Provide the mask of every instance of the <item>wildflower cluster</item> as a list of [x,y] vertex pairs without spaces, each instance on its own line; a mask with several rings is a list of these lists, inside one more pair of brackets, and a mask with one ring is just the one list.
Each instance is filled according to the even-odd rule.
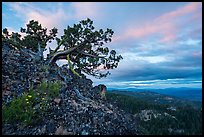
[[61,85],[59,82],[49,83],[43,82],[35,89],[30,89],[28,93],[25,93],[21,96],[13,99],[8,105],[3,104],[2,107],[3,121],[8,122],[16,122],[18,121],[23,123],[24,124],[29,125],[34,123],[34,120],[36,123],[39,119],[40,120],[42,114],[44,114],[49,108],[49,102],[55,97],[59,94],[59,92]]

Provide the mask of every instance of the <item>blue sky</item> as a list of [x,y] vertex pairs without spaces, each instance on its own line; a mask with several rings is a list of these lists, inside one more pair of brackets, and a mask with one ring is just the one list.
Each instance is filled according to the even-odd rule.
[[[111,28],[114,32],[113,41],[104,46],[107,46],[111,49],[115,49],[117,53],[122,55],[124,59],[120,63],[117,69],[111,70],[111,74],[106,78],[100,79],[96,79],[90,76],[86,76],[93,80],[95,85],[100,84],[104,84],[111,88],[158,88],[181,87],[189,87],[202,88],[202,3],[194,2],[126,2],[116,2],[91,3],[85,2],[30,2],[15,2],[17,3],[2,2],[2,28],[6,27],[11,31],[19,32],[19,27],[24,27],[30,19],[38,20],[41,24],[49,29],[55,27],[59,29],[59,36],[63,35],[63,29],[67,27],[67,25],[72,25],[87,17],[93,20],[96,29],[104,28],[102,29]],[[55,41],[46,47],[54,48],[56,45]],[[65,60],[57,63],[60,64],[67,62]],[[47,51],[44,54],[46,57]]]

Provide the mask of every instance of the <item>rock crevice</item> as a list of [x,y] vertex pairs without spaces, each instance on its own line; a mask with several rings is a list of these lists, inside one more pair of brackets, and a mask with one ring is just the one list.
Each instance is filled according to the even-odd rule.
[[59,93],[58,97],[53,99],[53,101],[49,102],[49,108],[47,113],[43,114],[41,121],[33,125],[22,127],[22,123],[9,123],[3,122],[2,126],[2,134],[7,135],[126,135],[131,134],[135,135],[139,134],[137,127],[137,121],[134,116],[120,109],[110,102],[101,98],[99,93],[100,89],[99,86],[93,87],[92,85],[92,81],[79,72],[82,78],[80,78],[72,73],[66,65],[59,67],[56,64],[51,67],[48,66],[48,61],[44,60],[36,62],[26,49],[19,51],[4,43],[3,42],[2,55],[2,100],[4,104],[8,104],[15,97],[21,96],[23,92],[28,92],[31,87],[35,88],[38,85],[44,81],[60,81],[63,83]]

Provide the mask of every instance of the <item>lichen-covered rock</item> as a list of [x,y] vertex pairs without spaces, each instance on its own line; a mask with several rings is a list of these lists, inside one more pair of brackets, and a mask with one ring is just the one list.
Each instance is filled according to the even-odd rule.
[[[80,71],[76,70],[77,73],[83,77],[81,78],[73,74],[66,65],[59,67],[56,64],[51,67],[47,65],[47,61],[44,60],[36,62],[30,56],[24,49],[21,51],[15,49],[4,43],[2,50],[2,101],[6,104],[12,100],[14,96],[18,97],[23,93],[28,91],[32,86],[34,88],[38,85],[44,81],[61,81],[63,84],[60,90],[58,97],[54,98],[53,97],[53,101],[49,102],[49,108],[46,113],[43,113],[42,120],[38,122],[33,125],[27,126],[22,127],[22,124],[17,122],[15,123],[2,123],[2,134],[7,135],[126,135],[130,134],[135,135],[139,134],[137,126],[137,121],[134,116],[125,112],[110,102],[107,101],[100,98],[100,94],[101,85],[94,87],[92,85],[93,82],[85,77],[85,75],[81,74]],[[85,100],[79,99],[74,91],[74,88],[78,90],[81,94],[83,96],[91,100]]]

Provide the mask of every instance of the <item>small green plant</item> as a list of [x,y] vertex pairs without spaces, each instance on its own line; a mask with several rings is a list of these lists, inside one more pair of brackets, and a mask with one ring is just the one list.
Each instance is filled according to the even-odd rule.
[[18,121],[23,124],[28,125],[35,124],[33,123],[38,121],[36,120],[40,120],[42,114],[46,112],[48,110],[49,106],[49,102],[55,97],[59,94],[59,91],[61,87],[61,83],[57,81],[58,82],[50,82],[48,83],[44,81],[35,89],[31,88],[28,93],[25,93],[21,96],[17,98],[15,98],[7,105],[3,104],[2,107],[2,109],[3,121],[8,122],[16,122]]
[[36,90],[38,90],[39,94],[46,97],[46,98],[51,99],[57,96],[58,94],[59,96],[59,92],[62,85],[62,83],[58,81],[50,82],[44,82],[46,81],[43,82],[38,86]]
[[60,86],[61,88],[61,83],[59,82],[54,82],[49,85],[48,84],[49,87],[49,91],[48,89],[49,93],[48,91],[48,96],[52,98],[57,96],[58,94],[59,96]]
[[4,105],[3,106],[2,110],[3,118],[6,122],[10,122],[19,121],[27,125],[31,125],[29,124],[33,123],[33,119],[35,119],[36,113],[35,109],[33,109],[33,106],[38,102],[34,100],[34,99],[36,95],[34,91],[32,91],[28,93],[25,93],[21,96],[12,100],[8,106]]
[[48,72],[49,66],[44,64],[42,67],[42,71],[47,72]]

